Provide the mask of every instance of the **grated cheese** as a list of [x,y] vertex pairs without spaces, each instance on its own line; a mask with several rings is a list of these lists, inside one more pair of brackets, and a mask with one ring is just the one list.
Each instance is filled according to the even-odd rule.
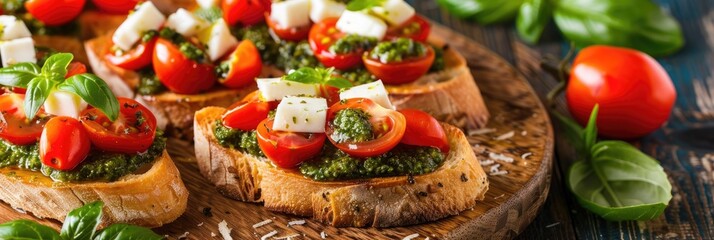
[[254,229],[257,228],[264,226],[268,224],[272,223],[272,220],[270,219],[266,219],[268,220],[265,220],[261,222],[257,223],[252,226]]
[[278,231],[276,230],[274,230],[266,234],[261,237],[261,240],[266,240],[278,234]]
[[292,235],[291,235],[279,237],[274,238],[274,239],[279,240],[291,239],[293,238],[301,236],[298,234],[294,234]]
[[525,130],[521,132],[521,136],[526,136],[528,134],[527,131],[525,131]]
[[510,132],[503,134],[495,138],[495,140],[500,140],[498,141],[505,140],[511,138],[515,135],[515,132],[514,131],[510,131]]
[[320,235],[322,239],[326,239],[328,235],[323,231],[320,233]]
[[488,175],[495,176],[500,175],[504,175],[508,174],[508,171],[502,170],[504,171],[493,172]]
[[296,220],[288,222],[288,227],[290,227],[294,225],[302,225],[306,223],[306,220]]
[[177,239],[186,239],[189,234],[189,232],[185,232],[185,233],[177,237]]
[[227,227],[229,226],[228,225],[226,221],[224,220],[218,224],[218,230],[224,240],[233,240],[232,236],[231,238],[231,233],[232,229]]
[[546,228],[550,228],[556,226],[560,224],[560,222],[555,222],[557,223],[550,224],[546,226]]
[[496,129],[492,128],[481,128],[483,129],[470,130],[468,133],[469,136],[480,135],[482,135],[491,133],[496,132]]
[[204,222],[200,222],[202,223],[197,224],[197,227],[200,227],[204,225]]
[[495,173],[500,171],[500,169],[499,169],[501,165],[500,164],[496,164],[492,166],[491,165],[490,171],[491,173]]
[[508,163],[513,163],[514,161],[515,160],[511,157],[506,156],[506,155],[494,153],[489,153],[489,158],[494,159],[492,160],[502,161]]
[[210,233],[212,238],[213,236],[215,238],[217,235],[213,232]]
[[418,233],[414,233],[414,234],[409,235],[403,238],[403,240],[411,240],[416,238],[420,236],[419,235]]
[[528,157],[533,155],[533,153],[531,152],[527,152],[529,153],[526,153],[522,155],[521,154],[521,159],[526,160],[527,157],[528,159]]
[[487,166],[492,164],[495,163],[493,160],[488,159],[486,160],[481,160],[480,163],[481,166]]

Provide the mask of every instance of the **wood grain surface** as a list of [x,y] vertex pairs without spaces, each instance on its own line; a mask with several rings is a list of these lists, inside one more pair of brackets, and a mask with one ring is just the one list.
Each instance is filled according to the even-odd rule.
[[[476,207],[459,215],[431,223],[406,227],[382,229],[366,228],[333,228],[309,220],[303,225],[288,226],[288,222],[301,219],[296,217],[270,212],[258,205],[230,200],[219,194],[200,174],[193,160],[193,148],[190,143],[173,140],[169,142],[169,150],[177,164],[190,194],[187,212],[175,222],[155,230],[174,238],[188,233],[188,239],[211,239],[213,234],[218,234],[218,223],[225,220],[232,229],[232,236],[241,239],[258,238],[274,230],[278,231],[277,237],[296,234],[307,239],[320,239],[322,231],[332,239],[400,239],[417,232],[422,238],[426,237],[442,239],[507,239],[515,237],[534,219],[545,200],[549,189],[552,164],[553,134],[548,116],[533,90],[516,70],[504,60],[482,46],[461,35],[441,26],[435,26],[433,32],[450,40],[448,44],[465,56],[492,116],[485,130],[468,129],[469,139],[478,158],[483,161],[494,159],[494,155],[514,159],[513,164],[496,160],[500,170],[509,171],[506,175],[488,176],[491,185],[484,201],[477,203]],[[0,204],[0,222],[21,218],[32,219],[30,215],[22,214],[4,204]],[[266,219],[273,220],[270,224],[255,229],[251,226]],[[59,223],[46,220],[41,220],[58,228]],[[491,165],[483,167],[490,172]]]

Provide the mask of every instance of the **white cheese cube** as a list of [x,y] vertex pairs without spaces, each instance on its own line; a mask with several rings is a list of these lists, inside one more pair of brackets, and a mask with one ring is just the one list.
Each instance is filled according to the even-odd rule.
[[336,24],[336,28],[343,32],[350,34],[355,34],[370,37],[374,37],[381,40],[385,35],[387,31],[387,24],[381,19],[377,17],[361,12],[356,12],[347,10],[343,12],[342,16],[341,16]]
[[121,49],[126,51],[131,50],[134,44],[140,40],[143,33],[150,30],[158,30],[163,25],[166,20],[165,16],[149,1],[141,4],[137,10],[129,15],[125,21],[118,27],[114,34],[112,39],[115,45]]
[[258,78],[257,81],[258,88],[260,92],[262,99],[266,101],[271,101],[280,100],[288,96],[319,96],[319,86],[315,84],[308,84],[284,80],[280,78]]
[[174,13],[169,16],[167,21],[166,26],[174,30],[183,36],[190,37],[207,28],[211,25],[208,23],[192,14],[192,13],[182,8],[180,8]]
[[340,17],[345,10],[346,9],[346,5],[342,3],[331,0],[310,0],[310,18],[313,22],[317,23],[321,21],[326,18],[335,17]]
[[281,102],[277,108],[273,125],[273,130],[294,132],[307,133],[321,133],[325,132],[326,114],[328,108],[326,99],[322,98],[298,97],[286,97]]
[[0,40],[11,40],[20,38],[31,37],[31,34],[24,22],[18,19],[14,16],[8,15],[2,15],[0,18]]
[[306,26],[310,24],[310,4],[309,0],[287,0],[287,1],[272,3],[271,8],[271,18],[276,22],[278,26],[285,28],[291,28],[295,27]]
[[199,36],[199,40],[207,46],[206,50],[209,57],[211,61],[215,61],[223,56],[227,52],[235,47],[239,44],[238,40],[232,35],[228,26],[224,19],[220,19],[214,23],[211,27],[203,31]]
[[201,8],[210,8],[217,5],[218,0],[196,0],[196,1]]
[[382,18],[392,25],[400,25],[408,20],[415,15],[415,9],[403,0],[386,0],[381,7],[373,7],[372,10],[375,14]]
[[68,92],[64,91],[56,90],[51,92],[48,97],[43,106],[45,111],[49,114],[60,116],[65,116],[74,118],[78,118],[81,112],[86,109],[88,104],[79,96],[73,93]]
[[389,98],[388,93],[381,80],[361,85],[350,88],[340,93],[340,99],[343,100],[357,98],[366,98],[371,100],[385,108],[394,109]]
[[36,54],[33,41],[29,36],[25,38],[21,38],[0,43],[0,54],[3,66],[5,67],[9,66],[13,64],[24,62],[28,62],[37,63]]

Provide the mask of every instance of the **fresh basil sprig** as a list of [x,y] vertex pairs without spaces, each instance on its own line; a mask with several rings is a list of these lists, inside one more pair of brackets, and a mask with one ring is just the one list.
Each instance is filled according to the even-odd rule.
[[526,0],[520,7],[516,21],[516,25],[519,35],[528,42],[533,43],[538,42],[545,28],[550,21],[552,16],[553,7],[552,6],[551,0]]
[[66,217],[60,233],[51,228],[29,220],[17,220],[5,223],[0,225],[0,239],[28,239],[51,240],[108,240],[131,239],[137,239],[158,240],[163,238],[149,229],[141,227],[124,224],[114,224],[100,231],[96,231],[101,220],[103,203],[98,201],[87,204],[70,212]]
[[359,11],[371,8],[372,7],[382,6],[383,4],[386,0],[351,0],[347,5],[346,9],[350,11]]
[[114,121],[118,116],[119,107],[118,101],[105,82],[93,74],[84,74],[76,75],[66,80],[67,68],[73,59],[73,55],[68,53],[57,53],[47,58],[44,64],[41,68],[36,64],[32,63],[21,63],[0,69],[0,85],[23,88],[27,88],[24,104],[26,117],[32,120],[48,97],[51,92],[58,89],[76,94],[89,104],[105,113],[110,120]]
[[448,10],[453,15],[460,18],[472,20],[484,24],[492,24],[512,20],[517,14],[521,5],[524,0],[436,0],[440,5]]
[[297,82],[309,84],[321,84],[328,85],[339,88],[347,88],[352,87],[352,83],[350,81],[340,77],[336,77],[334,74],[335,68],[322,68],[302,67],[298,69],[291,72],[283,77],[284,80],[292,81]]
[[564,123],[567,135],[571,137],[574,141],[581,160],[574,163],[568,172],[567,181],[569,187],[576,197],[581,206],[610,221],[639,220],[649,220],[660,216],[664,211],[672,197],[671,191],[672,187],[665,172],[658,162],[625,141],[597,141],[596,120],[599,106],[595,106],[587,126],[584,130],[572,120],[556,113],[555,116]]

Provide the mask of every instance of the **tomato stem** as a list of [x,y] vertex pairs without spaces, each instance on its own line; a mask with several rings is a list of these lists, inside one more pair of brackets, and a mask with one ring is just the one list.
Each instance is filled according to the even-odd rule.
[[547,105],[552,108],[555,108],[555,101],[558,96],[564,91],[567,86],[568,81],[570,72],[569,63],[575,52],[575,46],[572,41],[570,44],[569,50],[564,58],[559,61],[557,67],[552,65],[547,59],[544,59],[541,65],[542,69],[550,74],[558,80],[558,84],[547,94]]

